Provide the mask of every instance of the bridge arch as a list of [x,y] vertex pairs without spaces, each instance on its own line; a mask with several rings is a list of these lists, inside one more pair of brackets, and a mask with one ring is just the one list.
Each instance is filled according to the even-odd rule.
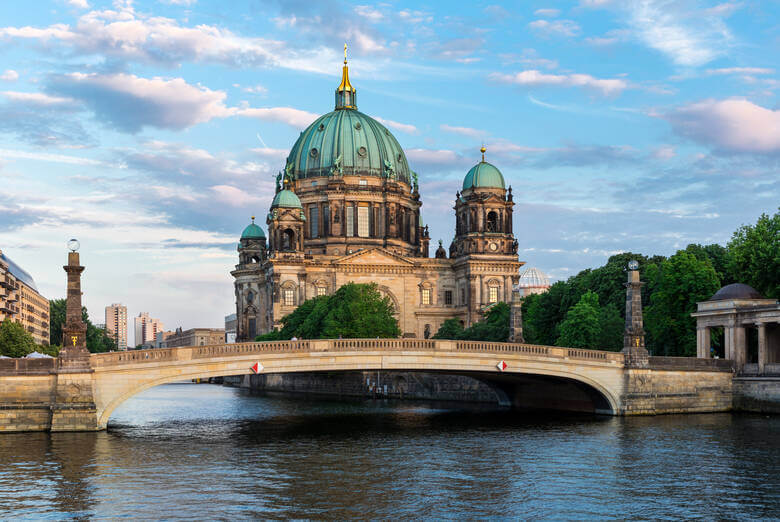
[[[264,366],[263,373],[339,371],[418,371],[468,375],[489,383],[505,393],[506,397],[517,406],[532,407],[535,403],[557,408],[617,415],[621,413],[621,402],[624,364],[622,354],[520,344],[404,339],[348,339],[344,340],[293,341],[246,343],[99,354],[93,355],[95,404],[99,428],[105,428],[113,411],[127,399],[151,387],[182,380],[247,374],[257,361]],[[502,371],[496,367],[501,360],[508,366]]]

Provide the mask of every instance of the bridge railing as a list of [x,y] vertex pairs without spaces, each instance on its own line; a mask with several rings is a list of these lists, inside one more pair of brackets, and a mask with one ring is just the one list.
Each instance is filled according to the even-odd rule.
[[402,351],[431,350],[525,354],[532,356],[589,360],[603,362],[623,363],[624,359],[623,353],[619,353],[528,344],[473,341],[457,341],[422,339],[331,339],[327,340],[309,340],[254,342],[156,349],[92,354],[92,366],[96,368],[133,364],[237,356],[252,354],[308,352],[393,350]]

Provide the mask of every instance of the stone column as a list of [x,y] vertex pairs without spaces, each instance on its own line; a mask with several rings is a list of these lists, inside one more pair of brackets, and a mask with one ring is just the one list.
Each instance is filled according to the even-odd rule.
[[728,360],[734,360],[733,346],[734,344],[734,330],[732,326],[724,326],[724,358]]
[[645,345],[645,333],[643,327],[643,320],[641,296],[641,289],[644,283],[640,281],[637,262],[633,261],[629,263],[628,278],[626,285],[626,305],[624,339],[624,347],[622,351],[626,357],[626,363],[633,367],[647,367],[649,355]]
[[734,360],[737,371],[742,371],[747,359],[747,354],[746,331],[744,327],[740,326],[736,326],[734,329]]
[[521,305],[522,307],[522,300],[518,290],[513,290],[512,293],[510,315],[510,331],[509,342],[518,343],[524,343]]
[[512,287],[511,276],[504,276],[504,295],[505,293],[504,301],[509,304],[513,302],[513,291]]
[[709,327],[701,326],[697,328],[697,358],[710,358],[711,335]]
[[765,367],[768,361],[768,353],[766,323],[757,323],[758,335],[758,375],[763,375]]
[[476,275],[468,275],[467,316],[467,327],[470,326],[475,322],[475,312],[478,308],[478,294],[477,287],[478,283]]
[[63,326],[63,348],[60,352],[60,362],[61,368],[76,369],[81,370],[89,367],[89,353],[86,346],[86,325],[83,321],[82,310],[80,278],[85,267],[79,265],[79,252],[73,251],[68,253],[68,264],[63,267],[67,274],[66,322]]

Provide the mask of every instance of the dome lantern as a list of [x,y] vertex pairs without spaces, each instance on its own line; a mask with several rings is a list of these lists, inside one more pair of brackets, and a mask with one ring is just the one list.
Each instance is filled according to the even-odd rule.
[[347,45],[345,42],[344,47],[344,62],[341,82],[336,91],[335,96],[335,109],[357,109],[356,100],[356,90],[350,83],[348,74],[347,57]]

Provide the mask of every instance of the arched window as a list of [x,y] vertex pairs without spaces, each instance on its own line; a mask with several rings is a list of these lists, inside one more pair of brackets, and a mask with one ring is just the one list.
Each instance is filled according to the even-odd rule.
[[421,293],[421,299],[420,301],[423,306],[428,306],[433,304],[432,286],[430,282],[425,282],[420,285]]
[[500,284],[497,280],[492,280],[488,282],[488,300],[490,304],[497,303],[499,300],[499,294]]
[[497,212],[493,211],[490,211],[487,216],[487,232],[499,232],[499,218]]
[[291,229],[288,228],[283,231],[282,236],[282,246],[281,250],[286,251],[290,251],[295,250],[295,232]]

